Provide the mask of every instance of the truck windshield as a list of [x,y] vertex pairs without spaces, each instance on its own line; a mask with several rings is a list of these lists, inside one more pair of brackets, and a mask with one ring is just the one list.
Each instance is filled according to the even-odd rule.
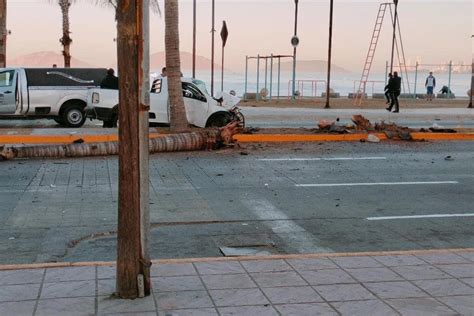
[[2,87],[11,86],[13,82],[14,72],[14,70],[10,70],[12,71],[8,71],[0,72],[0,86]]

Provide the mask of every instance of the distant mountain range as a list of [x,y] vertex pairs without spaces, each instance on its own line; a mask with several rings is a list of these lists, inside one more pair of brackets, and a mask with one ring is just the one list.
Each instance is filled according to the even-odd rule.
[[[64,67],[64,59],[61,54],[49,51],[43,51],[41,52],[36,52],[24,55],[21,55],[11,59],[7,57],[7,66],[26,67],[52,67],[54,63],[59,67]],[[97,67],[97,66],[84,62],[75,58],[71,58],[71,66],[78,68],[93,68]]]
[[[7,66],[40,67],[51,67],[54,63],[59,67],[63,67],[64,63],[63,55],[52,51],[42,51],[18,56],[7,60]],[[327,72],[327,62],[320,60],[297,60],[297,72],[309,72],[313,73],[318,72]],[[153,71],[159,71],[166,63],[165,51],[150,54],[150,69]],[[211,60],[198,54],[196,57],[196,69],[200,71],[205,70],[210,70],[211,66]],[[188,52],[181,52],[181,67],[183,71],[190,71],[192,68],[192,54]],[[79,68],[93,68],[101,66],[88,63],[73,57],[71,60],[71,66]],[[292,61],[286,61],[281,63],[281,71],[292,71]],[[349,71],[332,63],[332,72],[339,73],[348,73]],[[101,67],[106,67],[117,68],[116,63],[105,65]],[[215,63],[214,66],[216,72],[220,72],[221,66]],[[276,62],[274,59],[274,67],[276,67]]]

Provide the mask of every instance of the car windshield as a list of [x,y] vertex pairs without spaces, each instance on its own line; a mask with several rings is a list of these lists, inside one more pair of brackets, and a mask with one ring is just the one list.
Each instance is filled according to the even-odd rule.
[[194,79],[192,81],[193,85],[194,84],[203,92],[208,95],[209,95],[208,90],[207,92],[206,86],[204,82],[205,81]]

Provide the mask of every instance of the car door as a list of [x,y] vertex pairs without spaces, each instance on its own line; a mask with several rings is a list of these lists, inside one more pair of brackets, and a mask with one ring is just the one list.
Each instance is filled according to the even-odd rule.
[[5,70],[0,72],[0,114],[11,114],[15,113],[17,106],[17,72],[14,70]]
[[205,119],[207,118],[208,106],[207,99],[197,86],[189,82],[182,82],[183,95],[188,123],[200,127],[204,127],[205,123]]

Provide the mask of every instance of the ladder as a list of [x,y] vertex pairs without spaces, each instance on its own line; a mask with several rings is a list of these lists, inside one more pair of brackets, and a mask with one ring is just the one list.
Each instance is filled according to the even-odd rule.
[[376,21],[368,51],[361,79],[359,83],[359,87],[357,91],[354,99],[356,105],[360,106],[365,95],[366,88],[366,84],[368,79],[378,41],[381,31],[383,21],[387,8],[391,6],[391,3],[380,3],[379,10],[377,16]]

